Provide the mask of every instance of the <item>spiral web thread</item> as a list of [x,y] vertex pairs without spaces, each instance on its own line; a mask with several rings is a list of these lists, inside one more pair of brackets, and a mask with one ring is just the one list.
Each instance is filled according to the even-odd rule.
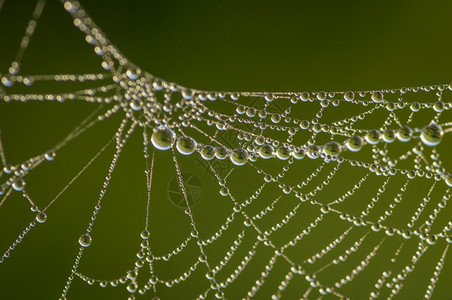
[[[174,288],[197,272],[204,272],[206,283],[197,298],[228,298],[228,292],[260,252],[267,251],[265,266],[259,266],[261,273],[246,275],[251,283],[247,291],[242,291],[242,298],[255,297],[269,279],[280,281],[273,293],[273,299],[280,299],[291,284],[297,286],[299,298],[321,297],[325,295],[347,298],[344,287],[349,285],[372,265],[372,261],[389,243],[398,247],[390,247],[388,261],[397,262],[402,251],[406,254],[398,267],[387,267],[372,274],[375,284],[372,289],[365,291],[370,299],[385,295],[391,299],[403,289],[405,277],[416,276],[415,267],[432,247],[443,249],[429,283],[425,288],[425,298],[431,297],[438,282],[452,238],[450,212],[447,207],[452,179],[441,161],[437,145],[444,143],[452,129],[452,122],[446,122],[452,103],[442,100],[450,96],[451,85],[446,84],[398,89],[348,92],[220,92],[191,89],[157,78],[134,65],[110,42],[77,1],[61,1],[100,59],[103,72],[94,74],[23,75],[20,71],[21,62],[45,5],[46,0],[38,0],[16,56],[7,73],[0,75],[4,88],[0,89],[3,102],[58,101],[85,101],[93,104],[95,110],[64,139],[47,152],[16,164],[9,163],[0,139],[0,156],[3,168],[0,172],[1,194],[0,209],[12,193],[21,193],[31,206],[36,215],[3,254],[0,260],[4,264],[28,233],[46,221],[48,209],[110,145],[115,144],[116,148],[87,228],[79,240],[80,248],[60,297],[65,300],[74,279],[108,288],[125,286],[132,300],[140,294],[151,294],[157,297],[161,289]],[[147,191],[146,219],[135,265],[122,276],[111,279],[94,278],[79,271],[79,265],[92,240],[91,234],[104,197],[125,144],[134,133],[142,135]],[[114,115],[122,115],[123,119],[113,137],[45,207],[38,207],[28,193],[25,185],[27,175],[44,162],[53,160],[58,151],[87,130]],[[173,166],[186,208],[185,213],[192,230],[178,247],[166,254],[156,255],[152,249],[152,229],[149,224],[153,178],[160,171],[153,166],[161,149],[171,152]],[[223,224],[209,237],[198,224],[184,181],[181,163],[187,156],[199,156],[218,184],[219,197],[227,199],[232,205]],[[8,92],[13,85],[31,86],[38,81],[48,81],[55,85],[61,82],[94,83],[98,86],[62,93],[32,94]],[[187,251],[192,244],[198,249],[191,266],[180,274],[165,280],[153,265],[158,261],[170,264],[173,258]],[[345,228],[337,235],[323,236],[321,248],[310,249],[307,255],[293,249],[308,248],[303,242],[324,223]],[[234,238],[219,260],[211,259],[208,250],[229,231],[234,231]],[[262,182],[248,197],[242,197],[250,187],[229,182],[244,170]],[[314,170],[302,178],[291,173],[307,161],[315,163]],[[419,182],[424,192],[415,199],[403,199],[415,182]],[[410,200],[408,219],[393,218],[400,206]],[[359,197],[361,210],[352,209],[346,204],[358,201],[353,197],[365,187],[369,190],[367,194]],[[355,106],[356,114],[346,117],[336,113],[343,106]],[[344,169],[351,169],[359,177],[339,180]],[[271,275],[276,266],[285,269],[284,275],[277,280]],[[251,244],[243,256],[237,258],[245,240]],[[308,116],[303,109],[308,106],[316,108],[315,116]],[[411,101],[418,94],[434,101]],[[336,281],[322,280],[325,273],[333,274]],[[237,263],[227,275],[222,270],[233,262]],[[277,235],[287,227],[292,230],[281,239]],[[227,146],[224,141],[224,133],[234,138]],[[352,265],[350,261],[358,254],[363,259]],[[348,188],[339,194],[338,184]],[[388,186],[397,189],[396,193],[388,192]],[[202,193],[193,186],[190,193]],[[274,211],[279,210],[285,212],[276,217]],[[220,163],[223,173],[214,165]],[[432,116],[426,123],[425,116]]]

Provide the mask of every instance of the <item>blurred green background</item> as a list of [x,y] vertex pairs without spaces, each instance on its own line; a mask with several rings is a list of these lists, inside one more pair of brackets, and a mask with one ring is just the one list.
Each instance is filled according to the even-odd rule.
[[[450,14],[452,1],[204,1],[87,0],[80,3],[126,57],[149,73],[185,86],[208,90],[273,91],[363,90],[444,83],[449,82],[452,67]],[[78,238],[86,229],[114,150],[111,146],[49,210],[47,222],[36,226],[0,268],[0,299],[57,299],[61,293],[78,250]],[[86,250],[78,271],[103,280],[117,278],[133,267],[140,241],[139,234],[144,227],[146,196],[141,134],[137,131],[131,138],[122,154],[94,228],[92,246]],[[0,129],[8,162],[15,164],[51,149],[98,105],[80,102],[52,103],[6,103],[0,102]],[[99,60],[58,1],[49,0],[23,61],[22,74],[93,73],[102,72]],[[38,205],[44,207],[114,134],[122,116],[118,116],[97,125],[58,152],[55,161],[44,163],[27,177],[27,191]],[[177,247],[191,230],[185,211],[169,200],[168,192],[174,173],[169,152],[158,152],[156,161],[151,210],[151,247],[156,254],[162,254]],[[207,237],[218,229],[232,209],[230,201],[218,194],[218,184],[195,158],[178,156],[183,170],[196,174],[203,191],[194,209],[201,237]],[[5,73],[14,57],[35,2],[27,0],[6,0],[0,15],[0,73]],[[4,251],[34,216],[27,202],[17,193],[8,199],[0,210],[0,251]],[[366,299],[382,270],[391,267],[389,260],[402,241],[401,236],[386,239],[384,249],[365,271],[342,291],[353,299]],[[399,299],[422,299],[444,244],[442,240],[440,245],[431,248],[407,280]],[[291,254],[300,260],[315,253],[350,225],[329,214],[326,221]],[[256,256],[248,268],[225,292],[229,299],[242,298],[259,277],[272,252],[260,245]],[[158,287],[160,299],[192,299],[208,287],[204,265],[191,278],[175,288]],[[123,299],[127,297],[125,287],[103,289],[99,285],[89,286],[76,277],[68,294],[68,299]],[[262,184],[262,178],[245,166],[231,175],[231,191],[241,203]],[[197,259],[197,248],[191,243],[186,252],[168,263],[156,262],[156,271],[164,280],[179,275]],[[390,222],[404,224],[430,186],[426,180],[420,180],[412,185],[403,210],[397,212]],[[322,277],[322,282],[330,283],[356,266],[384,235],[371,233],[372,242],[362,246],[358,256]],[[298,233],[318,215],[318,211],[305,206],[296,219],[274,238],[281,243]],[[365,174],[349,167],[323,196],[327,198],[341,195]],[[220,260],[241,229],[241,222],[236,222],[231,230],[207,251],[214,263]],[[256,298],[268,300],[288,270],[288,265],[280,261]],[[452,299],[450,257],[433,296],[437,299]],[[298,182],[320,165],[318,161],[302,160],[303,164],[294,169],[291,179]],[[235,259],[221,274],[222,278],[232,271],[254,242],[254,234],[250,231]],[[282,296],[299,299],[308,287],[305,280],[293,280]],[[34,86],[35,90],[55,93],[76,88],[76,84],[41,83]],[[287,201],[262,227],[272,225],[297,203],[292,196]],[[377,190],[384,178],[375,177],[356,197],[368,203],[368,192]],[[406,243],[400,264],[392,264],[395,271],[405,264],[413,253],[417,238]],[[447,169],[450,164],[450,143],[443,143],[438,147]],[[406,179],[398,177],[386,198],[387,204]],[[276,185],[265,190],[264,203],[269,203],[277,193]],[[348,211],[359,212],[363,207],[363,203],[349,204]],[[434,194],[435,204],[445,190],[442,182]],[[368,229],[359,228],[352,236],[349,245]],[[352,112],[341,106],[336,113],[346,116]],[[282,163],[276,162],[266,167],[281,170]],[[449,101],[451,92],[443,94],[444,101]],[[14,87],[19,93],[28,91],[20,87]]]

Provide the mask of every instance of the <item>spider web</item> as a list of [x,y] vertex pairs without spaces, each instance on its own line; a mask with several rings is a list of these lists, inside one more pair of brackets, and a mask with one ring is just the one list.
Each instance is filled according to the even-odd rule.
[[[15,151],[0,142],[0,152],[3,168],[0,174],[1,193],[0,208],[6,211],[8,202],[21,195],[31,207],[34,216],[12,242],[2,238],[3,251],[0,261],[5,266],[22,243],[52,219],[52,207],[97,164],[108,165],[100,183],[96,176],[97,197],[90,195],[91,215],[82,215],[87,221],[78,241],[69,246],[78,249],[72,264],[65,266],[68,276],[61,289],[61,299],[70,298],[74,283],[126,291],[132,300],[142,295],[171,298],[171,290],[180,290],[183,295],[200,299],[250,298],[254,297],[301,298],[394,297],[404,289],[421,288],[427,299],[432,296],[444,266],[451,237],[452,222],[448,205],[452,180],[441,160],[440,149],[446,154],[450,147],[447,143],[452,124],[448,121],[452,102],[448,102],[451,86],[444,84],[405,88],[362,91],[320,92],[229,92],[197,90],[155,77],[132,63],[107,38],[77,1],[62,1],[63,6],[94,51],[103,70],[97,73],[40,75],[21,74],[22,61],[46,4],[46,0],[38,0],[13,62],[7,72],[0,75],[3,86],[0,90],[5,108],[17,102],[21,105],[78,102],[89,105],[88,114],[67,136],[45,151],[18,162],[9,161],[8,151]],[[116,256],[115,248],[102,248],[98,217],[120,194],[122,207],[140,205],[140,230],[126,234],[138,236],[128,266],[117,267],[114,273],[103,273],[96,263],[98,253],[112,252]],[[47,194],[44,201],[35,199],[34,172],[56,163],[68,147],[106,122],[114,123],[114,131],[82,165],[53,197]],[[213,179],[206,189],[214,192],[202,204],[195,202],[205,191],[189,178],[199,165]],[[159,190],[170,182],[171,175],[179,189],[171,191],[184,200],[176,206],[165,206]],[[121,192],[114,174],[122,171],[130,175],[127,184],[139,188],[140,201]],[[425,285],[417,287],[410,278],[426,276]],[[421,266],[428,255],[434,258],[435,266]],[[142,178],[131,176],[137,170]],[[78,88],[69,89],[74,82]],[[90,264],[83,264],[86,256]]]

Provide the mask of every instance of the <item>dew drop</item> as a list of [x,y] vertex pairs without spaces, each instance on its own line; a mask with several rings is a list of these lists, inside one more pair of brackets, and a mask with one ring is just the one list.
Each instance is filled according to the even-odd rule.
[[279,123],[281,120],[281,115],[276,113],[274,114],[272,114],[271,119],[272,122],[275,123]]
[[320,149],[319,147],[315,145],[312,145],[308,148],[307,153],[308,157],[312,159],[317,159],[319,155],[320,151]]
[[372,129],[367,132],[365,136],[366,141],[370,144],[378,144],[378,143],[380,140],[380,132],[378,130]]
[[135,293],[137,289],[137,284],[133,282],[131,283],[127,286],[127,290],[131,293]]
[[158,128],[154,130],[153,135],[152,133],[151,141],[155,148],[159,150],[167,150],[171,148],[171,147],[174,143],[176,136],[174,132],[172,130],[165,126],[159,126]]
[[225,196],[227,196],[229,193],[229,189],[226,187],[222,187],[220,190],[220,195]]
[[302,92],[300,96],[300,99],[305,102],[309,100],[310,98],[310,94],[307,92]]
[[337,156],[340,154],[342,149],[340,144],[335,141],[330,141],[323,146],[323,152],[326,154],[333,156]]
[[376,92],[374,92],[371,97],[372,101],[376,102],[374,103],[378,103],[382,102],[384,97],[382,92],[378,91]]
[[418,102],[414,102],[410,105],[410,109],[414,112],[418,112],[420,110],[421,106],[422,105]]
[[288,148],[284,146],[281,146],[276,149],[276,157],[280,159],[281,160],[285,160],[289,159],[291,154],[289,149]]
[[264,145],[260,147],[258,151],[259,152],[259,156],[264,159],[268,159],[272,157],[273,155],[274,148],[270,145]]
[[428,146],[435,146],[439,144],[443,138],[444,132],[441,126],[434,123],[431,124],[427,126],[425,126],[422,130],[421,135],[421,139],[424,144]]
[[237,148],[233,150],[232,151],[230,157],[231,160],[233,164],[240,166],[245,164],[247,162],[248,158],[248,152],[245,150],[241,148]]
[[192,138],[188,136],[182,136],[178,138],[176,145],[177,150],[182,154],[185,155],[189,155],[193,153],[196,149],[197,144],[195,140]]
[[397,137],[400,141],[405,142],[409,141],[412,137],[413,133],[413,131],[410,127],[406,126],[402,126],[404,127],[399,128],[396,135],[397,135]]
[[344,93],[344,99],[347,101],[352,101],[354,98],[354,92],[350,91],[348,91]]
[[215,157],[221,160],[223,160],[229,156],[230,154],[229,150],[225,147],[224,146],[220,146],[215,149]]
[[383,132],[382,137],[383,141],[387,143],[391,143],[395,141],[396,135],[394,131],[395,130],[388,129]]
[[321,212],[325,214],[329,212],[330,208],[327,204],[323,205],[322,204],[321,211]]
[[326,94],[324,91],[319,91],[321,92],[318,92],[316,96],[318,100],[323,101],[325,100],[327,95]]
[[148,239],[150,235],[150,232],[147,230],[143,230],[140,235],[142,239]]
[[213,280],[215,276],[213,272],[212,271],[208,271],[206,274],[206,278],[210,280]]
[[49,161],[53,161],[55,159],[56,155],[57,154],[53,151],[49,151],[47,152],[46,152],[44,156],[45,156],[45,159]]
[[445,177],[445,181],[448,186],[451,187],[452,187],[452,174],[447,174]]
[[347,139],[346,144],[347,149],[353,152],[357,152],[357,151],[361,150],[361,149],[363,145],[363,141],[361,137],[357,135],[352,135],[354,136],[351,136]]
[[200,153],[203,159],[208,160],[212,160],[215,156],[215,148],[213,146],[209,145],[204,145],[201,149]]
[[46,221],[47,217],[47,215],[43,212],[41,212],[37,214],[36,217],[36,221],[40,223],[44,223]]
[[92,239],[90,235],[88,234],[82,234],[84,235],[80,236],[79,240],[79,244],[84,247],[87,247],[91,245]]
[[12,185],[13,189],[17,191],[22,191],[24,188],[26,184],[24,180],[20,177],[19,177],[15,179]]
[[305,151],[301,148],[297,148],[291,153],[294,158],[298,160],[303,159],[305,156]]
[[139,100],[134,99],[130,101],[130,106],[134,111],[138,111],[141,110],[142,106],[142,104]]

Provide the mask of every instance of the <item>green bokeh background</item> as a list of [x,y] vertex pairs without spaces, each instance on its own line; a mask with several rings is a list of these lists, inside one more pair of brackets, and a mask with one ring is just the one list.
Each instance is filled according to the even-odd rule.
[[[450,12],[452,3],[447,1],[192,1],[85,0],[82,5],[109,38],[132,62],[154,75],[187,86],[206,90],[273,91],[362,90],[445,83],[449,82],[452,65]],[[0,299],[57,299],[61,293],[78,250],[77,238],[85,231],[114,150],[111,146],[49,210],[47,223],[36,226],[0,268]],[[125,147],[94,227],[92,246],[85,252],[79,270],[96,278],[110,279],[117,278],[133,267],[140,240],[139,235],[144,226],[146,195],[141,135],[137,131]],[[46,151],[57,143],[97,106],[86,103],[6,103],[0,102],[0,128],[8,162],[15,164]],[[49,0],[23,61],[22,74],[91,73],[102,72],[99,59],[84,41],[84,36],[72,24],[72,19],[57,0]],[[44,163],[27,177],[27,191],[38,205],[45,206],[113,135],[120,121],[119,115],[90,129],[59,152],[54,162]],[[191,231],[186,214],[168,200],[167,187],[174,174],[170,153],[158,152],[156,158],[151,210],[151,245],[156,254],[161,254],[175,248]],[[195,173],[203,184],[203,196],[193,210],[203,238],[218,229],[233,206],[218,194],[218,185],[195,159],[178,156],[183,169]],[[35,1],[7,0],[0,14],[0,73],[5,73],[16,52]],[[5,250],[34,216],[25,200],[15,193],[0,209],[0,251]],[[366,298],[370,289],[403,239],[394,237],[387,239],[382,255],[343,292],[354,299]],[[421,299],[444,245],[443,240],[441,246],[431,248],[407,281],[399,299]],[[350,225],[328,214],[327,221],[291,255],[302,257],[315,253]],[[271,253],[261,245],[249,268],[225,293],[229,299],[242,298],[260,274]],[[124,287],[103,289],[97,285],[90,287],[76,277],[68,294],[69,299],[123,299],[128,297]],[[192,299],[208,287],[204,266],[177,289],[158,288],[161,299]],[[253,170],[245,167],[231,176],[231,191],[242,202],[263,182]],[[165,264],[158,261],[156,270],[165,280],[178,275],[196,260],[196,249],[192,243],[186,253]],[[417,206],[409,201],[418,202],[427,191],[426,180],[418,180],[411,188],[405,210],[399,212],[391,222],[403,224]],[[314,219],[318,212],[305,207],[296,221],[278,236],[279,242],[286,241]],[[348,168],[334,184],[335,188],[323,194],[325,198],[339,195],[364,174]],[[257,298],[268,299],[288,270],[288,265],[280,261]],[[217,263],[234,239],[240,226],[236,226],[206,252]],[[439,299],[452,299],[450,257],[433,296]],[[363,247],[359,256],[337,270],[347,274],[384,235],[374,234],[370,243]],[[315,169],[320,162],[304,160],[290,175],[295,182]],[[290,299],[300,297],[307,288],[305,281],[295,280],[283,295]],[[78,87],[70,84],[36,83],[35,90],[57,92]],[[288,197],[287,201],[263,227],[273,224],[297,203]],[[447,141],[438,147],[446,167],[450,166],[451,143]],[[384,179],[373,176],[373,182],[355,196],[369,202],[368,192]],[[237,256],[243,257],[254,241],[251,232]],[[275,187],[265,191],[267,203],[277,194]],[[438,200],[445,189],[442,182],[433,195]],[[400,176],[390,189],[394,193],[404,180]],[[338,276],[333,273],[323,275],[326,282],[333,282]],[[339,113],[347,116],[354,109],[341,106]],[[348,211],[360,211],[363,207],[358,202],[355,208],[349,204]],[[405,248],[413,250],[416,242],[410,239]],[[230,272],[240,260],[235,260],[223,275]],[[357,240],[366,230],[362,229],[353,236]],[[450,101],[450,92],[443,95],[444,101]],[[309,115],[313,107],[299,113]],[[406,260],[413,253],[402,252]],[[428,115],[420,124],[425,124],[432,115]],[[283,166],[275,162],[274,170]],[[444,217],[450,216],[450,208]]]

